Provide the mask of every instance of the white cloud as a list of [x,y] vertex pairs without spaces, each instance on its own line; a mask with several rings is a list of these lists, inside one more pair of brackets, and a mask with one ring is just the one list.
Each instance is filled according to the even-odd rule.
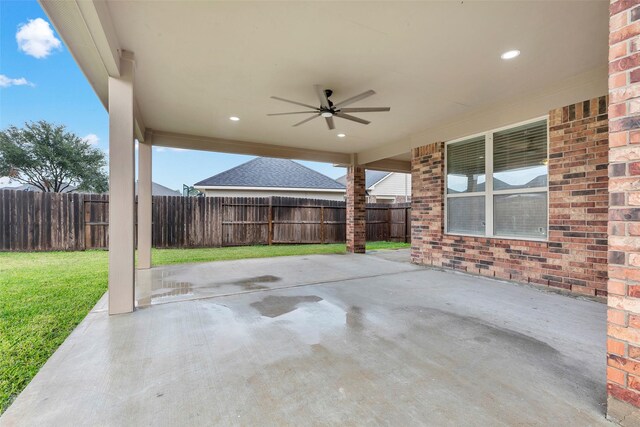
[[18,86],[27,85],[32,87],[35,85],[34,84],[28,81],[23,77],[19,78],[11,78],[5,75],[1,74],[0,75],[0,88],[4,88],[12,86]]
[[49,23],[41,18],[37,18],[28,21],[28,23],[20,25],[16,34],[16,39],[19,49],[26,54],[39,59],[49,56],[53,50],[60,49],[62,45],[60,40],[56,38]]
[[91,145],[97,145],[100,140],[98,136],[95,134],[89,134],[82,138],[83,140]]

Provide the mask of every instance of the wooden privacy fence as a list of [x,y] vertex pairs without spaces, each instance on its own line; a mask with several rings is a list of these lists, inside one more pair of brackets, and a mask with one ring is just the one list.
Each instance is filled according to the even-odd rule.
[[[167,196],[153,196],[152,241],[155,248],[184,248],[276,244],[339,243],[346,241],[346,207],[344,202],[280,197],[250,198],[246,197],[218,198]],[[31,251],[96,249],[108,247],[108,196],[91,194],[61,194],[0,190],[0,251]],[[410,203],[390,204],[373,204],[367,204],[367,241],[391,240],[408,242],[410,237]]]

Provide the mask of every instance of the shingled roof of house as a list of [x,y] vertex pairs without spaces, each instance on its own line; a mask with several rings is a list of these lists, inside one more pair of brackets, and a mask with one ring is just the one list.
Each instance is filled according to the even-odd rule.
[[[365,181],[366,189],[369,189],[391,173],[391,172],[378,171],[372,170],[366,170],[365,175]],[[346,174],[336,179],[336,181],[346,186]]]
[[287,188],[326,189],[339,190],[345,189],[344,185],[329,177],[291,160],[260,157],[201,181],[193,185],[199,187],[254,187]]
[[[152,196],[181,196],[183,195],[179,192],[162,185],[152,181]],[[138,195],[138,181],[136,181],[135,186],[135,194]]]

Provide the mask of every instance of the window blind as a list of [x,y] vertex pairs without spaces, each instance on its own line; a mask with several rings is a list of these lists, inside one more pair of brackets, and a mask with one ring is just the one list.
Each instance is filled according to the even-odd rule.
[[493,180],[493,189],[497,191],[521,188],[538,188],[547,186],[547,121],[542,121],[494,133],[493,140],[494,171]]
[[479,137],[449,145],[447,147],[447,189],[449,194],[454,193],[458,193],[484,191],[485,161],[485,136]]
[[484,235],[485,231],[485,196],[465,196],[463,197],[454,197],[448,199],[447,214],[448,228],[448,232],[464,234],[480,235]]
[[494,234],[497,236],[518,237],[547,238],[547,192],[541,192],[539,193],[507,194],[494,196]]

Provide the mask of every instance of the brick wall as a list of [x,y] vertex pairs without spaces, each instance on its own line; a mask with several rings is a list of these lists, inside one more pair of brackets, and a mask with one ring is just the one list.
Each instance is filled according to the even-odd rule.
[[353,253],[365,253],[366,231],[366,198],[365,175],[365,168],[361,166],[348,166],[347,173],[346,208],[346,241],[347,251]]
[[478,237],[464,237],[444,234],[444,143],[438,143],[412,149],[412,262],[460,270],[481,275],[538,284],[593,296],[605,296],[607,283],[607,228],[608,182],[607,169],[608,142],[607,97],[600,97],[553,110],[549,114],[549,236],[547,242]]
[[609,417],[624,424],[640,423],[640,366],[640,66],[640,6],[638,1],[618,0],[610,3],[609,69],[610,123],[609,157],[610,161],[609,176],[609,189],[611,196],[609,211],[609,298],[607,350],[608,354],[607,385],[609,395],[608,410]]

